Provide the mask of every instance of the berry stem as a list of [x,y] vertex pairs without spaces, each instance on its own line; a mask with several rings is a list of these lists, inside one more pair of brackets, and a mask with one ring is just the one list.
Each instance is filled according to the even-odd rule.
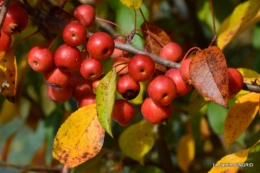
[[97,17],[96,16],[96,20],[97,20],[108,23],[117,27],[125,34],[123,35],[127,35],[127,33],[122,27],[117,24],[113,22],[109,21],[108,20]]

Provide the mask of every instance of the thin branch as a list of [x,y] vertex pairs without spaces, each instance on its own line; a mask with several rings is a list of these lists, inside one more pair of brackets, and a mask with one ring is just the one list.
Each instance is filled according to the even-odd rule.
[[0,31],[1,29],[3,24],[7,11],[7,9],[9,4],[9,0],[4,0],[4,3],[1,9],[0,18]]
[[56,168],[58,167],[54,168],[41,166],[24,166],[12,164],[8,163],[0,162],[0,166],[8,168],[12,168],[21,170],[26,171],[42,172],[53,173],[61,173],[62,169],[60,168]]

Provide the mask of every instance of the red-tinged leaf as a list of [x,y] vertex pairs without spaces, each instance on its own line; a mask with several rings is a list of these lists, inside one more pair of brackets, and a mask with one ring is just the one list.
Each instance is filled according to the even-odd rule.
[[40,110],[35,107],[36,106],[32,106],[31,105],[30,110],[25,122],[27,126],[31,128],[34,132],[36,130],[40,119],[42,118],[40,117],[45,115],[41,115],[41,114]]
[[46,153],[47,143],[45,140],[42,145],[39,149],[34,155],[32,159],[31,165],[42,166],[47,166],[46,162],[45,157],[44,157]]
[[227,104],[229,92],[228,85],[228,77],[226,60],[224,55],[219,48],[215,46],[210,47],[205,49],[197,52],[195,56],[193,57],[189,68],[191,81],[193,86],[198,90],[200,94],[211,101],[224,107],[228,109],[228,102]]
[[[141,26],[141,29],[144,37],[145,43],[145,47],[147,51],[154,54],[159,55],[161,50],[164,45],[165,45],[172,41],[171,40],[167,33],[164,30],[157,26],[153,24],[146,21],[145,20]],[[156,64],[156,69],[164,72],[166,71],[166,67],[157,63]]]
[[12,142],[17,133],[17,131],[16,131],[13,133],[6,139],[3,150],[2,151],[2,156],[1,160],[5,162],[6,162],[10,151]]

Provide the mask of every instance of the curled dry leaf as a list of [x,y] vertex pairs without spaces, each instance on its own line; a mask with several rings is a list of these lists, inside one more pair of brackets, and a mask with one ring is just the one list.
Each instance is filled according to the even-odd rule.
[[98,120],[96,110],[96,104],[92,104],[85,107],[83,107],[78,110],[70,115],[66,121],[62,124],[55,138],[54,143],[53,151],[52,153],[54,158],[58,160],[62,163],[67,167],[71,168],[77,166],[82,163],[92,158],[99,153],[103,145],[105,132]]
[[229,93],[228,84],[228,77],[226,60],[224,55],[222,51],[218,47],[214,46],[210,46],[210,47],[196,53],[197,54],[193,57],[189,67],[191,82],[194,87],[198,90],[200,94],[211,101],[224,107],[228,109],[228,97]]

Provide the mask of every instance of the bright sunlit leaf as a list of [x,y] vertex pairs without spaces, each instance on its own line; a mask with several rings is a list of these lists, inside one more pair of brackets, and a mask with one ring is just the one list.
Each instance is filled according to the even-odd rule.
[[177,150],[177,158],[178,164],[182,171],[186,173],[187,172],[188,172],[189,167],[195,156],[195,142],[191,134],[187,134],[183,136],[182,136],[179,142]]
[[[12,50],[4,54],[1,51],[0,56],[0,85],[2,89],[1,95],[2,95],[11,102],[13,103],[15,102],[15,98],[17,87],[17,67],[16,58],[14,55],[13,51]],[[5,87],[2,86],[5,85]]]
[[107,74],[100,82],[97,89],[96,96],[96,101],[97,109],[98,119],[101,125],[110,136],[114,136],[112,134],[112,117],[111,117],[114,105],[115,100],[116,84],[116,72],[115,68],[111,68],[113,69],[109,72]]
[[214,164],[212,169],[208,172],[211,173],[237,173],[240,168],[240,164],[242,165],[246,160],[250,151],[260,142],[259,140],[255,145],[250,148],[243,150],[237,152],[232,154],[227,155],[220,160],[216,163]]
[[234,104],[230,109],[227,115],[224,125],[224,138],[225,142],[228,147],[244,132],[253,120],[255,117],[259,109],[259,104],[260,94],[255,93],[251,93],[247,94],[238,98]]
[[54,140],[54,145],[52,154],[54,158],[58,160],[62,163],[67,167],[74,167],[92,158],[99,153],[102,147],[104,140],[104,135],[105,133],[99,122],[97,118],[96,107],[95,103],[90,105],[86,106],[79,109],[75,112],[71,114],[68,118],[61,126]]
[[130,8],[134,8],[136,10],[140,9],[142,4],[142,1],[144,0],[120,0],[121,2],[121,3]]
[[255,82],[259,84],[260,84],[259,78],[260,80],[260,74],[259,74],[255,71],[250,69],[244,68],[238,68],[237,70],[242,74],[244,82],[251,84]]
[[258,16],[259,9],[260,5],[260,1],[258,0],[250,0],[244,2],[237,6],[233,12],[229,17],[225,19],[220,28],[220,30],[218,36],[217,44],[220,49],[223,49],[233,38],[246,29],[260,20]]
[[154,144],[154,134],[153,129],[154,125],[144,120],[141,121],[132,125],[125,130],[120,136],[119,139],[119,144],[120,148],[125,155],[143,164],[143,160],[144,156],[148,153],[153,146]]

